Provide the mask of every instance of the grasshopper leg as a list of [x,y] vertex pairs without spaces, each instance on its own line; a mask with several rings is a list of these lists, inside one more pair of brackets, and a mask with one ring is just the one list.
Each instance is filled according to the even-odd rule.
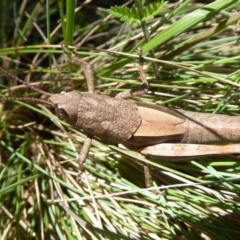
[[95,80],[93,72],[90,64],[89,64],[85,61],[77,57],[74,53],[70,51],[63,45],[62,44],[62,49],[69,55],[70,55],[72,61],[78,65],[83,67],[85,77],[86,77],[87,84],[88,88],[88,92],[90,93],[94,93],[95,91]]
[[117,98],[130,98],[143,95],[143,94],[147,93],[149,89],[149,85],[144,72],[143,67],[144,59],[141,52],[141,48],[139,48],[138,47],[137,52],[139,56],[139,64],[138,69],[140,77],[142,81],[142,85],[141,85],[130,90],[125,91],[116,95]]
[[[116,95],[117,98],[130,98],[143,95],[143,94],[147,93],[149,89],[149,85],[147,80],[143,69],[144,59],[142,55],[141,48],[139,48],[138,47],[137,52],[139,56],[139,64],[138,69],[140,77],[142,81],[142,85],[139,86],[130,90],[125,91]],[[143,166],[145,167],[144,168],[145,182],[147,187],[151,187],[152,186],[151,179],[150,169],[148,165],[147,164]]]
[[92,137],[91,136],[87,136],[87,138],[86,138],[82,147],[79,154],[78,159],[79,169],[78,176],[79,180],[84,169],[83,165],[84,165],[85,162],[90,149],[91,144],[92,140]]
[[[90,64],[89,64],[85,61],[77,57],[74,53],[70,51],[63,45],[62,44],[62,49],[69,55],[70,55],[72,61],[77,64],[83,67],[85,77],[86,77],[88,89],[89,93],[94,93],[95,91],[95,81],[92,69]],[[78,158],[79,169],[78,176],[79,181],[81,176],[81,175],[84,169],[83,165],[85,162],[90,149],[91,144],[92,140],[92,136],[88,135],[80,151]]]

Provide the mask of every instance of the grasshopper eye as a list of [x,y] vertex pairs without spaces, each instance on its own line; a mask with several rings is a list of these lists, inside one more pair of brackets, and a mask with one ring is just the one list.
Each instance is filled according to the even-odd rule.
[[68,119],[69,117],[66,111],[60,106],[59,105],[56,109],[56,114],[59,119],[64,121]]

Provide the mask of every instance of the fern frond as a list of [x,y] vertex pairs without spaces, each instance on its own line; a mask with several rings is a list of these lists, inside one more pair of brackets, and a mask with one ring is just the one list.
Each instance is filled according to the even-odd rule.
[[140,24],[140,22],[138,14],[135,8],[131,9],[127,7],[115,6],[113,7],[111,7],[110,12],[112,15],[118,18],[120,18],[120,20],[125,21],[127,25],[136,25]]
[[159,0],[158,2],[150,4],[147,6],[145,6],[145,8],[143,12],[143,17],[141,18],[139,14],[139,10],[136,8],[132,7],[132,8],[117,6],[111,7],[110,12],[112,15],[120,19],[121,20],[126,22],[126,24],[135,26],[141,23],[141,21],[145,20],[149,20],[151,19],[161,11],[165,6],[167,2],[162,1],[164,0]]
[[143,14],[143,16],[144,16],[142,20],[150,20],[154,18],[154,16],[155,16],[159,13],[160,13],[163,8],[164,8],[167,3],[168,2],[160,1],[155,3],[149,4],[149,5],[145,7]]

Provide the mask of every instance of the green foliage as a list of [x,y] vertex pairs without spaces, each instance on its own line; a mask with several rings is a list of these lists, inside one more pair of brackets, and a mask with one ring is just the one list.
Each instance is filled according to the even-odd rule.
[[121,20],[126,22],[126,24],[135,26],[139,25],[142,21],[153,19],[165,6],[167,2],[160,0],[160,1],[150,4],[144,8],[143,12],[143,16],[141,17],[139,13],[140,13],[140,10],[139,9],[134,7],[130,8],[126,7],[118,6],[111,7],[110,12],[112,15],[116,17],[121,19]]

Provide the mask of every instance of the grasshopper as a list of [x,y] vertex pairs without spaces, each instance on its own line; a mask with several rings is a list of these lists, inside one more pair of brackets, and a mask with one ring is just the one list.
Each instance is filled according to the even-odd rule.
[[96,94],[95,92],[93,71],[88,63],[80,59],[67,50],[66,50],[76,64],[83,66],[84,72],[86,77],[89,92],[80,92],[76,90],[66,89],[57,94],[51,94],[43,91],[25,82],[14,75],[1,68],[0,69],[5,75],[25,85],[31,89],[45,95],[50,96],[48,101],[35,98],[1,98],[0,102],[19,100],[46,104],[54,108],[58,118],[67,122],[78,129],[82,129],[88,135],[79,154],[78,160],[80,171],[90,149],[92,139],[94,136],[108,142],[117,143],[121,143],[129,149],[148,155],[170,160],[175,161],[179,159],[195,156],[203,156],[208,155],[240,153],[240,144],[212,145],[212,143],[240,142],[240,117],[214,114],[208,114],[172,109],[161,106],[133,101],[128,99],[133,97],[142,95],[148,91],[149,85],[144,73],[143,68],[144,57],[138,49],[139,61],[139,74],[142,81],[142,85],[133,89],[118,94],[113,98],[108,96]]

